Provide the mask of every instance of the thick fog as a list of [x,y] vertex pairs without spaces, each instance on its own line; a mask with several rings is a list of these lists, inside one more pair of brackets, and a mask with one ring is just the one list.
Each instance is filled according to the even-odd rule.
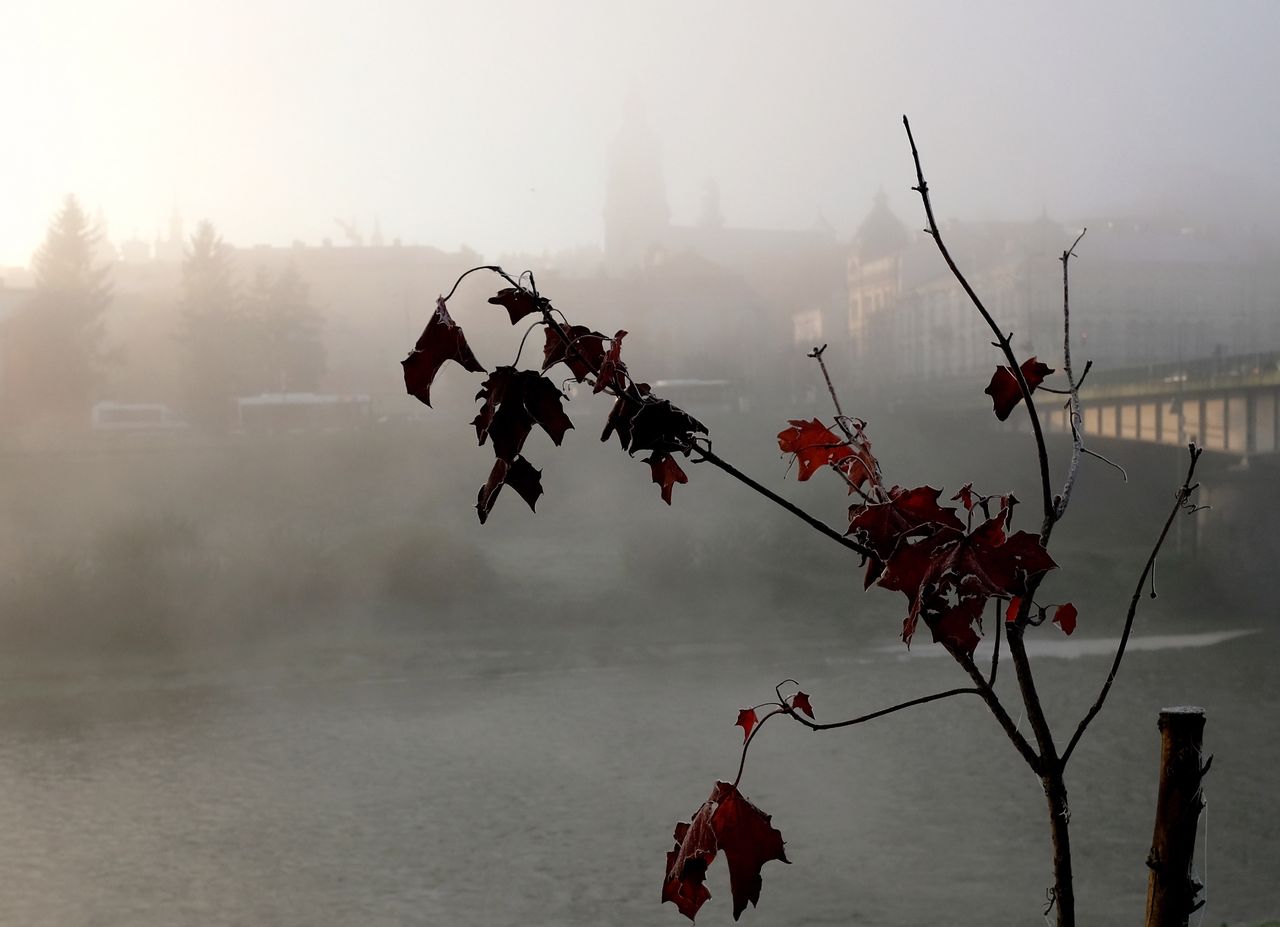
[[[1204,705],[1213,764],[1194,852],[1206,923],[1253,927],[1276,919],[1277,846],[1274,537],[1280,433],[1280,163],[1280,7],[1272,3],[373,3],[46,3],[6,9],[0,29],[0,78],[7,88],[0,147],[0,822],[0,922],[30,925],[683,924],[660,896],[673,828],[740,767],[743,708],[799,685],[825,723],[990,679],[1007,729],[971,691],[820,735],[778,716],[753,739],[740,786],[782,832],[791,866],[769,861],[752,924],[1039,924],[1054,880],[1043,785],[1005,735],[1039,745],[1001,618],[1031,568],[950,587],[947,571],[884,582],[861,514],[927,486],[951,514],[893,509],[888,555],[1049,532],[1052,560],[1020,630],[1059,752],[1098,695],[1123,636],[1130,646],[1106,703],[1066,770],[1079,923],[1137,923],[1147,890],[1163,706]],[[994,320],[994,332],[959,287],[926,226],[902,115],[909,115],[943,239]],[[1053,367],[1034,395],[1048,481],[1024,400],[1000,410],[1002,339],[1016,361]],[[780,451],[788,428],[817,418],[833,431],[818,473]],[[727,866],[716,859],[699,923],[727,923],[733,912]],[[493,414],[504,365],[542,373],[550,379]],[[689,412],[647,445],[634,436],[659,396]],[[520,316],[487,300],[515,283],[556,308]],[[560,325],[575,325],[585,370],[553,363]],[[1069,264],[1071,382],[1064,343],[1064,252]],[[1189,442],[1205,449],[1183,504]],[[452,359],[423,375],[444,331]],[[1080,618],[1069,636],[1057,608],[1070,602]],[[966,619],[958,635],[937,603]],[[967,484],[987,501],[964,511]]]
[[355,9],[348,4],[232,3],[199,6],[141,2],[105,5],[55,0],[10,9],[0,47],[0,78],[9,89],[1,167],[0,265],[26,263],[59,197],[72,190],[105,215],[114,238],[152,238],[176,204],[189,217],[209,217],[237,244],[344,241],[334,216],[409,242],[452,248],[465,244],[486,255],[597,244],[608,147],[629,96],[641,99],[661,143],[673,219],[692,222],[705,181],[718,183],[726,220],[737,227],[804,228],[821,218],[847,236],[881,185],[897,209],[913,208],[898,116],[910,113],[932,159],[942,216],[1023,219],[1045,209],[1056,215],[1090,215],[1156,201],[1168,209],[1237,208],[1248,223],[1274,216],[1277,187],[1268,168],[1280,155],[1277,86],[1270,68],[1280,13],[1271,3],[1082,3],[1065,10],[1021,3],[809,3],[798,9],[772,3],[378,3]]

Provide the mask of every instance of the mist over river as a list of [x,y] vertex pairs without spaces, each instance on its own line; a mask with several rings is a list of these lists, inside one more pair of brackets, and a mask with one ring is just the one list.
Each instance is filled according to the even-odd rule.
[[[732,778],[742,734],[732,725],[738,707],[767,699],[776,681],[795,675],[811,695],[820,720],[831,720],[960,683],[953,663],[828,633],[764,631],[740,638],[697,633],[685,638],[455,631],[260,650],[252,660],[196,669],[138,663],[76,672],[11,671],[0,701],[1,921],[26,925],[593,925],[670,925],[682,922],[674,907],[659,905],[661,874],[673,824],[693,813],[717,777]],[[793,865],[767,864],[761,906],[743,917],[754,924],[1038,924],[1050,873],[1041,791],[978,700],[963,697],[848,730],[816,734],[777,718],[756,738],[741,787],[775,818]],[[1069,772],[1079,905],[1085,924],[1131,924],[1141,916],[1158,768],[1157,710],[1165,704],[1193,702],[1207,707],[1206,749],[1215,754],[1196,865],[1208,884],[1205,923],[1256,921],[1275,913],[1274,874],[1280,870],[1275,723],[1280,687],[1269,667],[1275,632],[1194,637],[1133,648],[1112,699],[1073,759]],[[1038,655],[1041,686],[1054,718],[1078,717],[1105,675],[1109,658],[1086,639],[1083,647]],[[727,874],[722,861],[710,868],[707,922],[729,922]],[[1013,699],[1011,666],[999,688]]]

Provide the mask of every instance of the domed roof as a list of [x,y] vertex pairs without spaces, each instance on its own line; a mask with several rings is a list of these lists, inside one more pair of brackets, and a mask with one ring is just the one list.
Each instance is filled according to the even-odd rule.
[[906,227],[889,208],[885,192],[882,188],[876,195],[872,208],[855,233],[852,243],[853,254],[860,261],[866,262],[894,254],[904,249],[911,241]]

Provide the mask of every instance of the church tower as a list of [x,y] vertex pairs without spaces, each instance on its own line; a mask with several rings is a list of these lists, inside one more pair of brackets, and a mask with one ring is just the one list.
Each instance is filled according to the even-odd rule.
[[645,264],[667,237],[670,220],[658,139],[648,124],[643,105],[633,94],[624,106],[622,126],[610,149],[608,175],[604,209],[605,247],[608,263],[619,268],[633,268]]

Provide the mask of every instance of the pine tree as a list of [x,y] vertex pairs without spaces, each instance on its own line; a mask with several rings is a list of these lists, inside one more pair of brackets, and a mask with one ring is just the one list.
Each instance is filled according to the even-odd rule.
[[253,377],[250,386],[257,392],[317,392],[325,371],[325,353],[321,335],[323,319],[319,311],[310,305],[308,285],[291,265],[273,277],[265,268],[258,268],[245,304],[252,342],[246,349],[247,356],[254,358]]
[[44,242],[34,255],[35,289],[31,300],[6,324],[4,395],[14,420],[25,423],[40,421],[61,425],[86,426],[94,388],[100,380],[106,356],[104,349],[104,314],[111,301],[110,265],[94,266],[94,256],[101,237],[73,194],[68,196],[51,222]]
[[212,223],[206,220],[199,224],[184,258],[182,273],[181,338],[186,354],[183,368],[185,413],[194,424],[220,430],[230,424],[233,400],[244,392],[247,363],[244,352],[247,323],[236,297],[233,275],[232,250],[218,235]]

